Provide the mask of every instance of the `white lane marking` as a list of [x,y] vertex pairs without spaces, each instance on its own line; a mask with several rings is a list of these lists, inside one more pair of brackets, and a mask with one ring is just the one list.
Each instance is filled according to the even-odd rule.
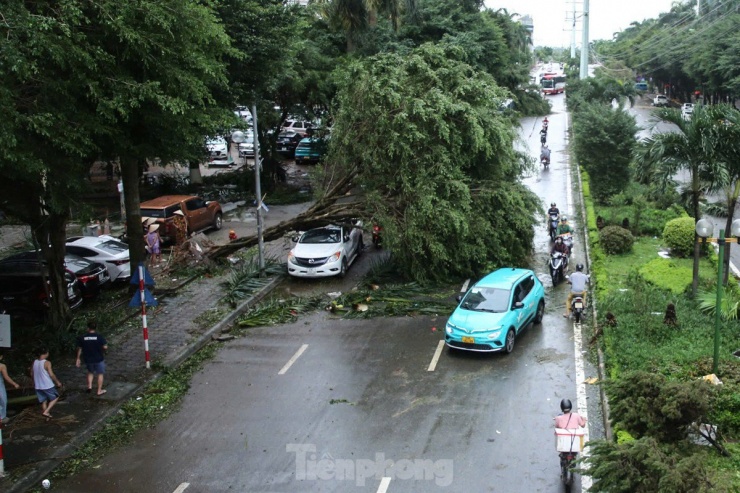
[[440,357],[445,344],[444,340],[440,340],[436,349],[434,355],[430,364],[427,371],[434,371]]
[[186,482],[184,482],[179,485],[173,493],[181,493],[190,486],[190,484]]
[[465,292],[467,291],[470,280],[471,279],[467,279],[463,284],[461,288],[461,292]]
[[377,493],[386,493],[388,489],[391,479],[391,477],[383,477],[379,486]]
[[[584,419],[588,419],[588,413],[587,398],[585,378],[585,364],[582,349],[582,323],[574,324],[575,365],[577,388],[577,411]],[[581,479],[582,491],[586,493],[592,485],[592,480],[590,476],[582,475]],[[589,428],[590,424],[587,422],[584,432],[584,442],[589,442]],[[590,456],[587,445],[582,454],[583,458]]]
[[283,367],[279,372],[278,375],[282,375],[286,373],[289,369],[301,355],[307,348],[309,344],[303,344],[299,349],[293,356]]

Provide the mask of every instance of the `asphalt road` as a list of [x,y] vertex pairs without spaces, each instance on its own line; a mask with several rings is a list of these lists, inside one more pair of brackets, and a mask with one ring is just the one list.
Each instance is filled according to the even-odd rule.
[[[559,411],[559,399],[568,396],[589,419],[591,436],[599,436],[599,417],[595,388],[586,389],[582,379],[597,374],[581,357],[580,337],[572,323],[561,316],[567,285],[552,289],[544,267],[549,247],[543,215],[531,264],[548,288],[546,314],[542,326],[531,326],[520,335],[512,355],[452,354],[441,347],[447,312],[435,317],[340,320],[323,311],[289,325],[253,329],[244,337],[227,343],[197,376],[179,411],[152,429],[135,434],[132,444],[102,458],[94,468],[52,486],[55,491],[76,493],[132,491],[161,492],[391,492],[561,492],[558,457],[555,450],[552,419]],[[525,181],[542,199],[543,207],[552,200],[575,218],[577,212],[569,191],[563,96],[555,96],[549,135],[553,163],[548,171],[538,170]],[[523,119],[521,147],[538,157],[540,119]],[[346,281],[325,281],[315,285],[291,280],[288,289],[334,291],[350,288]],[[349,272],[359,273],[381,252],[368,252]],[[584,252],[576,245],[577,262]]]

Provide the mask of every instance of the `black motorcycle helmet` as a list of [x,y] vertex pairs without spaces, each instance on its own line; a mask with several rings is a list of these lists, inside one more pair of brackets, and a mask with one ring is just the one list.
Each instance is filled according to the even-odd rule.
[[576,269],[578,272],[582,272],[584,268],[584,265],[580,263],[576,265]]
[[568,399],[562,399],[560,405],[560,407],[563,413],[567,413],[571,411],[572,407],[572,402]]
[[556,207],[556,203],[552,202],[550,205],[550,207],[554,208]]

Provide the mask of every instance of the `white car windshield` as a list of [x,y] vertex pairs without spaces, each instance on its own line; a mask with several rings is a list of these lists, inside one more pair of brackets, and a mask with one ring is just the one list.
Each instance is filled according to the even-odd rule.
[[506,312],[509,308],[510,291],[505,289],[493,288],[472,288],[462,301],[460,306],[464,309],[476,311],[495,312]]
[[311,230],[304,233],[300,240],[300,243],[313,244],[325,244],[340,243],[340,231],[337,229],[320,228],[318,229]]

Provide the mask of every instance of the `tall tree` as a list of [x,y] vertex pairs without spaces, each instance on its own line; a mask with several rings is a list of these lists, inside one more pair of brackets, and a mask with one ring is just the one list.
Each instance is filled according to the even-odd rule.
[[[636,176],[644,183],[658,183],[665,188],[675,186],[675,176],[680,171],[686,171],[689,175],[689,182],[687,186],[691,201],[691,214],[697,222],[701,217],[701,200],[706,191],[711,187],[716,175],[716,163],[714,159],[716,142],[707,139],[710,135],[714,124],[702,107],[697,107],[690,120],[685,121],[678,109],[664,108],[656,111],[655,115],[662,121],[674,124],[678,131],[658,133],[643,141],[637,151],[636,164]],[[692,293],[695,297],[698,287],[700,244],[695,234]]]

